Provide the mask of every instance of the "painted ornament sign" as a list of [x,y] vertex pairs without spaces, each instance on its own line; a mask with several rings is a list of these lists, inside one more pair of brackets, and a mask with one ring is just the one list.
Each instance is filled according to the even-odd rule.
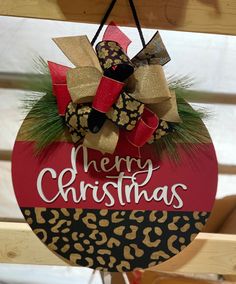
[[15,192],[19,205],[26,220],[36,235],[54,252],[71,264],[112,271],[128,271],[138,268],[144,268],[156,265],[172,257],[188,245],[202,229],[208,218],[214,202],[217,176],[217,167],[213,145],[210,143],[202,146],[198,156],[198,162],[194,164],[191,157],[181,150],[181,162],[176,168],[166,156],[161,161],[155,156],[153,146],[149,145],[144,149],[141,158],[133,158],[122,153],[126,146],[123,140],[113,155],[105,155],[80,145],[76,147],[67,142],[59,142],[52,146],[53,150],[53,156],[34,158],[34,141],[16,141],[13,157],[13,179]]
[[[70,264],[108,271],[131,271],[137,268],[147,268],[167,260],[181,251],[191,242],[206,223],[213,205],[217,186],[217,163],[213,145],[205,127],[197,114],[182,98],[178,98],[178,91],[167,87],[166,91],[158,92],[161,96],[149,98],[150,109],[140,100],[126,90],[114,78],[117,92],[115,100],[96,100],[91,105],[91,95],[95,84],[101,99],[101,88],[111,88],[109,79],[102,80],[100,73],[87,90],[86,80],[96,77],[94,67],[92,73],[86,68],[78,67],[70,69],[49,62],[53,85],[50,91],[34,105],[19,131],[13,152],[12,167],[13,183],[17,200],[25,219],[39,239],[53,252]],[[126,62],[130,73],[131,66],[135,65],[138,71],[136,79],[142,80],[141,72],[156,74],[152,66],[158,65],[158,75],[161,71],[161,60],[151,60],[146,67],[141,67],[142,56],[137,56],[130,62],[125,52],[121,64],[116,57],[111,71],[104,61],[108,55],[110,64],[113,60],[105,50],[112,48],[113,56],[126,49],[116,44],[108,44],[107,39],[104,44],[99,43],[98,55],[104,74],[110,78],[112,72],[119,72],[119,68],[124,72]],[[36,154],[35,150],[42,136],[47,132],[46,138],[51,137],[51,117],[55,109],[61,114],[54,117],[54,127],[65,120],[61,135],[57,135]],[[185,136],[180,136],[181,130],[190,138],[194,135],[193,151],[187,151]],[[172,141],[174,152],[178,159],[174,162],[169,153],[166,141]],[[167,54],[162,52],[151,42],[152,49],[163,59]],[[168,92],[170,107],[163,105],[163,92]],[[189,115],[195,122],[195,128],[188,132]],[[68,39],[64,41],[57,40],[66,54]],[[142,85],[136,82],[139,87],[139,98],[143,98]],[[196,130],[204,134],[202,140],[196,135]],[[39,126],[35,137],[33,134],[37,125],[41,125],[42,133]],[[120,32],[114,24],[108,28]],[[80,37],[81,42],[87,46],[87,41]],[[167,84],[163,76],[161,86]],[[158,84],[151,78],[149,84]],[[90,121],[90,115],[98,117]],[[163,139],[168,134],[171,140]],[[99,62],[93,61],[97,67]],[[124,63],[123,67],[115,67]],[[109,110],[106,103],[110,104]]]

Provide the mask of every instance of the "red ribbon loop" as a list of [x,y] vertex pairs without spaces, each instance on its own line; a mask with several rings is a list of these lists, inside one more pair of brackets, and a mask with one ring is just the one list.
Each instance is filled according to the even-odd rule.
[[131,131],[130,132],[126,131],[126,136],[129,142],[135,146],[138,147],[142,147],[151,137],[154,132],[158,126],[159,122],[159,119],[156,114],[152,112],[152,111],[145,107],[142,115],[140,119],[136,124],[135,128]]
[[103,76],[98,87],[95,97],[94,96],[92,107],[98,111],[99,111],[103,113],[107,113],[111,107],[116,101],[122,90],[124,85],[124,83],[117,81],[107,77]]
[[58,114],[64,116],[68,105],[71,100],[71,99],[67,86],[66,76],[67,72],[70,68],[66,66],[62,65],[52,62],[48,61],[48,65],[51,76],[52,81],[53,93],[55,97],[56,95],[58,110]]

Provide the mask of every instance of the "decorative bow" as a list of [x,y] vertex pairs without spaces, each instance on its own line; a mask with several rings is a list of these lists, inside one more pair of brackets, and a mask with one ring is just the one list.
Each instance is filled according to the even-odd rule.
[[48,63],[53,85],[53,92],[57,99],[59,114],[65,116],[65,120],[74,143],[82,141],[85,146],[104,152],[113,153],[118,142],[119,134],[124,135],[131,144],[138,148],[143,146],[146,142],[150,143],[168,133],[168,122],[180,122],[176,102],[175,93],[169,90],[162,67],[170,59],[158,32],[154,36],[146,46],[131,61],[126,54],[126,50],[131,42],[113,22],[108,27],[101,42],[96,47],[96,54],[86,36],[55,38],[55,42],[76,68],[71,68],[51,62]]

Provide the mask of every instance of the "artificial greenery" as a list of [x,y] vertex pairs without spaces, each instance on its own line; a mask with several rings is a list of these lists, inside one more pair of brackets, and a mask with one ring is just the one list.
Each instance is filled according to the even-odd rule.
[[53,142],[59,139],[63,134],[66,129],[63,117],[58,115],[58,110],[57,105],[56,98],[53,94],[52,89],[52,84],[47,65],[43,59],[39,58],[35,63],[35,68],[37,72],[42,75],[41,79],[34,82],[29,82],[29,87],[36,91],[29,95],[23,102],[23,109],[26,113],[30,113],[26,117],[27,128],[26,126],[24,129],[23,135],[26,140],[37,141],[36,146],[36,153],[40,153],[44,149]]
[[[66,128],[64,122],[64,118],[58,115],[57,105],[55,96],[53,96],[51,92],[47,92],[43,97],[39,96],[38,94],[34,94],[34,97],[27,99],[25,103],[26,108],[30,109],[29,115],[26,116],[27,127],[24,130],[23,134],[26,140],[30,140],[37,141],[36,146],[36,153],[40,153],[45,147],[49,145],[53,142],[58,140],[63,134]],[[29,107],[32,106],[32,108]]]
[[190,106],[185,100],[185,96],[188,95],[187,91],[179,88],[175,90],[178,108],[178,112],[182,122],[176,123],[168,122],[169,127],[172,129],[172,132],[162,137],[158,140],[154,142],[156,146],[157,153],[161,156],[166,150],[171,160],[178,161],[179,159],[177,148],[178,145],[180,145],[190,154],[195,154],[199,149],[199,143],[205,143],[209,142],[209,135],[207,130],[202,121],[202,119],[207,117],[207,112],[203,109],[195,109]]

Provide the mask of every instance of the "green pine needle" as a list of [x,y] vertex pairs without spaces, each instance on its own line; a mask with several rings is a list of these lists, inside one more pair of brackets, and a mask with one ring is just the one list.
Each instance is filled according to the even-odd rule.
[[23,102],[23,107],[24,112],[29,113],[26,117],[25,121],[27,125],[22,133],[26,140],[37,141],[36,146],[36,154],[38,154],[49,145],[53,142],[59,139],[65,132],[66,128],[63,117],[58,115],[58,110],[57,105],[56,98],[53,94],[52,89],[52,83],[47,64],[40,56],[34,62],[35,70],[43,77],[39,77],[39,79],[33,82],[29,82],[31,88],[36,91],[28,96]]
[[158,155],[161,157],[165,150],[169,155],[170,159],[175,162],[178,162],[180,158],[178,154],[177,149],[178,144],[181,144],[185,151],[191,155],[195,155],[199,149],[199,144],[205,143],[209,142],[209,134],[202,121],[202,119],[207,117],[207,112],[203,109],[194,109],[185,101],[184,97],[188,94],[186,90],[176,88],[175,89],[179,115],[183,122],[177,123],[168,123],[171,128],[173,132],[168,134],[155,142],[156,147]]
[[36,153],[39,153],[49,145],[53,142],[59,139],[63,134],[66,128],[64,121],[64,118],[58,115],[58,111],[56,99],[51,92],[47,92],[43,97],[39,94],[35,94],[26,100],[24,105],[25,109],[30,111],[26,119],[27,126],[23,134],[26,140],[37,141],[36,146]]
[[194,85],[194,78],[187,76],[182,76],[170,75],[172,76],[168,76],[167,79],[168,85],[171,90],[183,89],[187,89]]

